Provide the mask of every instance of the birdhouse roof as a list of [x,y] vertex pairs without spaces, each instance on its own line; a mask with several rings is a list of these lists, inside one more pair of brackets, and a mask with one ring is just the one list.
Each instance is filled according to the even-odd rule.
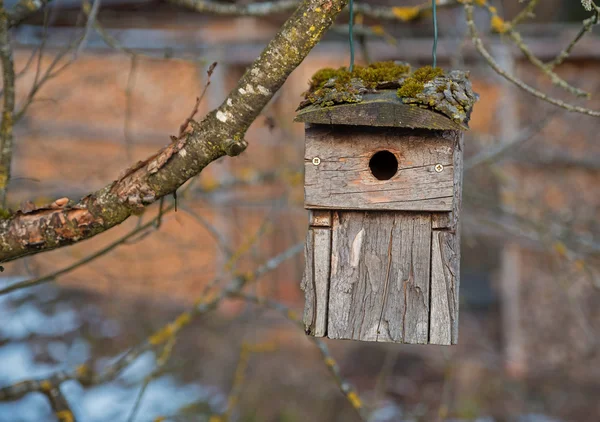
[[318,104],[308,106],[300,110],[294,121],[308,123],[338,125],[355,125],[384,127],[419,128],[434,130],[468,130],[468,126],[454,121],[441,113],[415,105],[405,104],[397,95],[395,90],[385,90],[374,93],[364,94],[362,101],[353,103],[345,103],[324,107]]

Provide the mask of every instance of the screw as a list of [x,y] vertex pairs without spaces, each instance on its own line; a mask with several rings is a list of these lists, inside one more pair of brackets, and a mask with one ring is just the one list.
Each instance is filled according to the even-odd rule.
[[434,168],[437,173],[441,173],[442,172],[444,168],[443,165],[439,164],[436,164]]
[[312,161],[313,165],[317,166],[319,165],[321,161],[319,157],[316,157],[312,159]]

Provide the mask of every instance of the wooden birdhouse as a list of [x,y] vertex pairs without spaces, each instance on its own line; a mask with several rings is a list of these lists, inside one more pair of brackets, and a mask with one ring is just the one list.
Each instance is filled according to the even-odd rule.
[[361,102],[329,106],[311,105],[301,110],[295,120],[305,122],[305,206],[311,213],[305,249],[306,263],[302,287],[305,292],[304,324],[307,334],[335,339],[425,344],[456,344],[458,336],[460,243],[458,225],[460,216],[463,163],[463,131],[467,126],[435,111],[404,103],[392,90],[363,95]]

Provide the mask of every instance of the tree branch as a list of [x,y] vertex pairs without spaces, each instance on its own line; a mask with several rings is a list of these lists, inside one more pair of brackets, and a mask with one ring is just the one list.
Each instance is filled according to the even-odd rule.
[[9,22],[9,17],[5,9],[3,0],[0,0],[0,62],[2,67],[3,89],[4,102],[0,130],[0,207],[5,208],[7,187],[10,179],[10,175],[13,149],[13,124],[15,100],[15,74],[12,49],[10,42],[10,37],[8,32]]
[[198,174],[210,163],[225,155],[237,156],[246,148],[247,142],[243,139],[245,132],[290,74],[302,61],[319,40],[346,4],[348,0],[305,0],[245,73],[221,106],[207,115],[202,123],[192,122],[192,131],[177,139],[144,161],[127,170],[118,180],[76,202],[39,208],[29,212],[19,211],[0,222],[0,262],[7,262],[21,257],[72,244],[99,234],[119,224],[135,213],[164,196],[172,193],[190,178]]
[[485,47],[481,38],[478,33],[477,27],[474,20],[473,13],[473,6],[469,3],[465,3],[466,18],[473,44],[479,53],[486,61],[494,71],[518,87],[539,99],[572,112],[580,113],[596,117],[600,117],[600,111],[593,110],[583,107],[570,104],[558,99],[551,97],[544,93],[534,88],[512,75],[503,70]]

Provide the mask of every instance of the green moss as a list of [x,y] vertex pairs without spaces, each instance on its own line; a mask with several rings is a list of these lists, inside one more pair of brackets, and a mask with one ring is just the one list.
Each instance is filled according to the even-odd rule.
[[350,72],[344,67],[338,69],[328,68],[324,68],[317,71],[312,77],[309,83],[310,85],[309,92],[314,92],[320,89],[331,79],[335,79],[337,83],[344,83],[349,82],[350,78]]
[[424,90],[425,84],[437,77],[444,76],[444,72],[442,68],[429,66],[424,66],[414,71],[412,75],[403,82],[402,86],[398,89],[397,94],[400,97],[404,97],[413,98]]
[[397,64],[392,61],[388,61],[386,62],[380,62],[374,63],[366,67],[356,66],[352,74],[352,77],[361,79],[367,88],[371,89],[375,89],[379,83],[395,81],[407,76],[410,72],[410,66],[405,64]]
[[409,78],[409,79],[405,81],[401,87],[397,91],[397,95],[400,97],[414,97],[418,94],[422,92],[424,88],[424,83],[420,82],[413,78]]
[[2,208],[0,208],[0,219],[7,219],[11,218],[12,214],[10,211]]
[[413,73],[412,77],[418,81],[425,83],[430,81],[439,76],[443,76],[444,72],[442,68],[437,67],[433,68],[432,66],[425,66],[418,69]]
[[367,88],[371,89],[375,89],[379,83],[397,81],[406,76],[410,73],[410,66],[402,63],[398,64],[392,61],[387,61],[373,63],[368,66],[355,66],[351,73],[346,67],[341,67],[337,69],[329,68],[320,69],[311,78],[310,83],[309,92],[315,92],[322,88],[333,78],[335,82],[336,88],[340,88],[349,83],[352,78],[360,79]]

